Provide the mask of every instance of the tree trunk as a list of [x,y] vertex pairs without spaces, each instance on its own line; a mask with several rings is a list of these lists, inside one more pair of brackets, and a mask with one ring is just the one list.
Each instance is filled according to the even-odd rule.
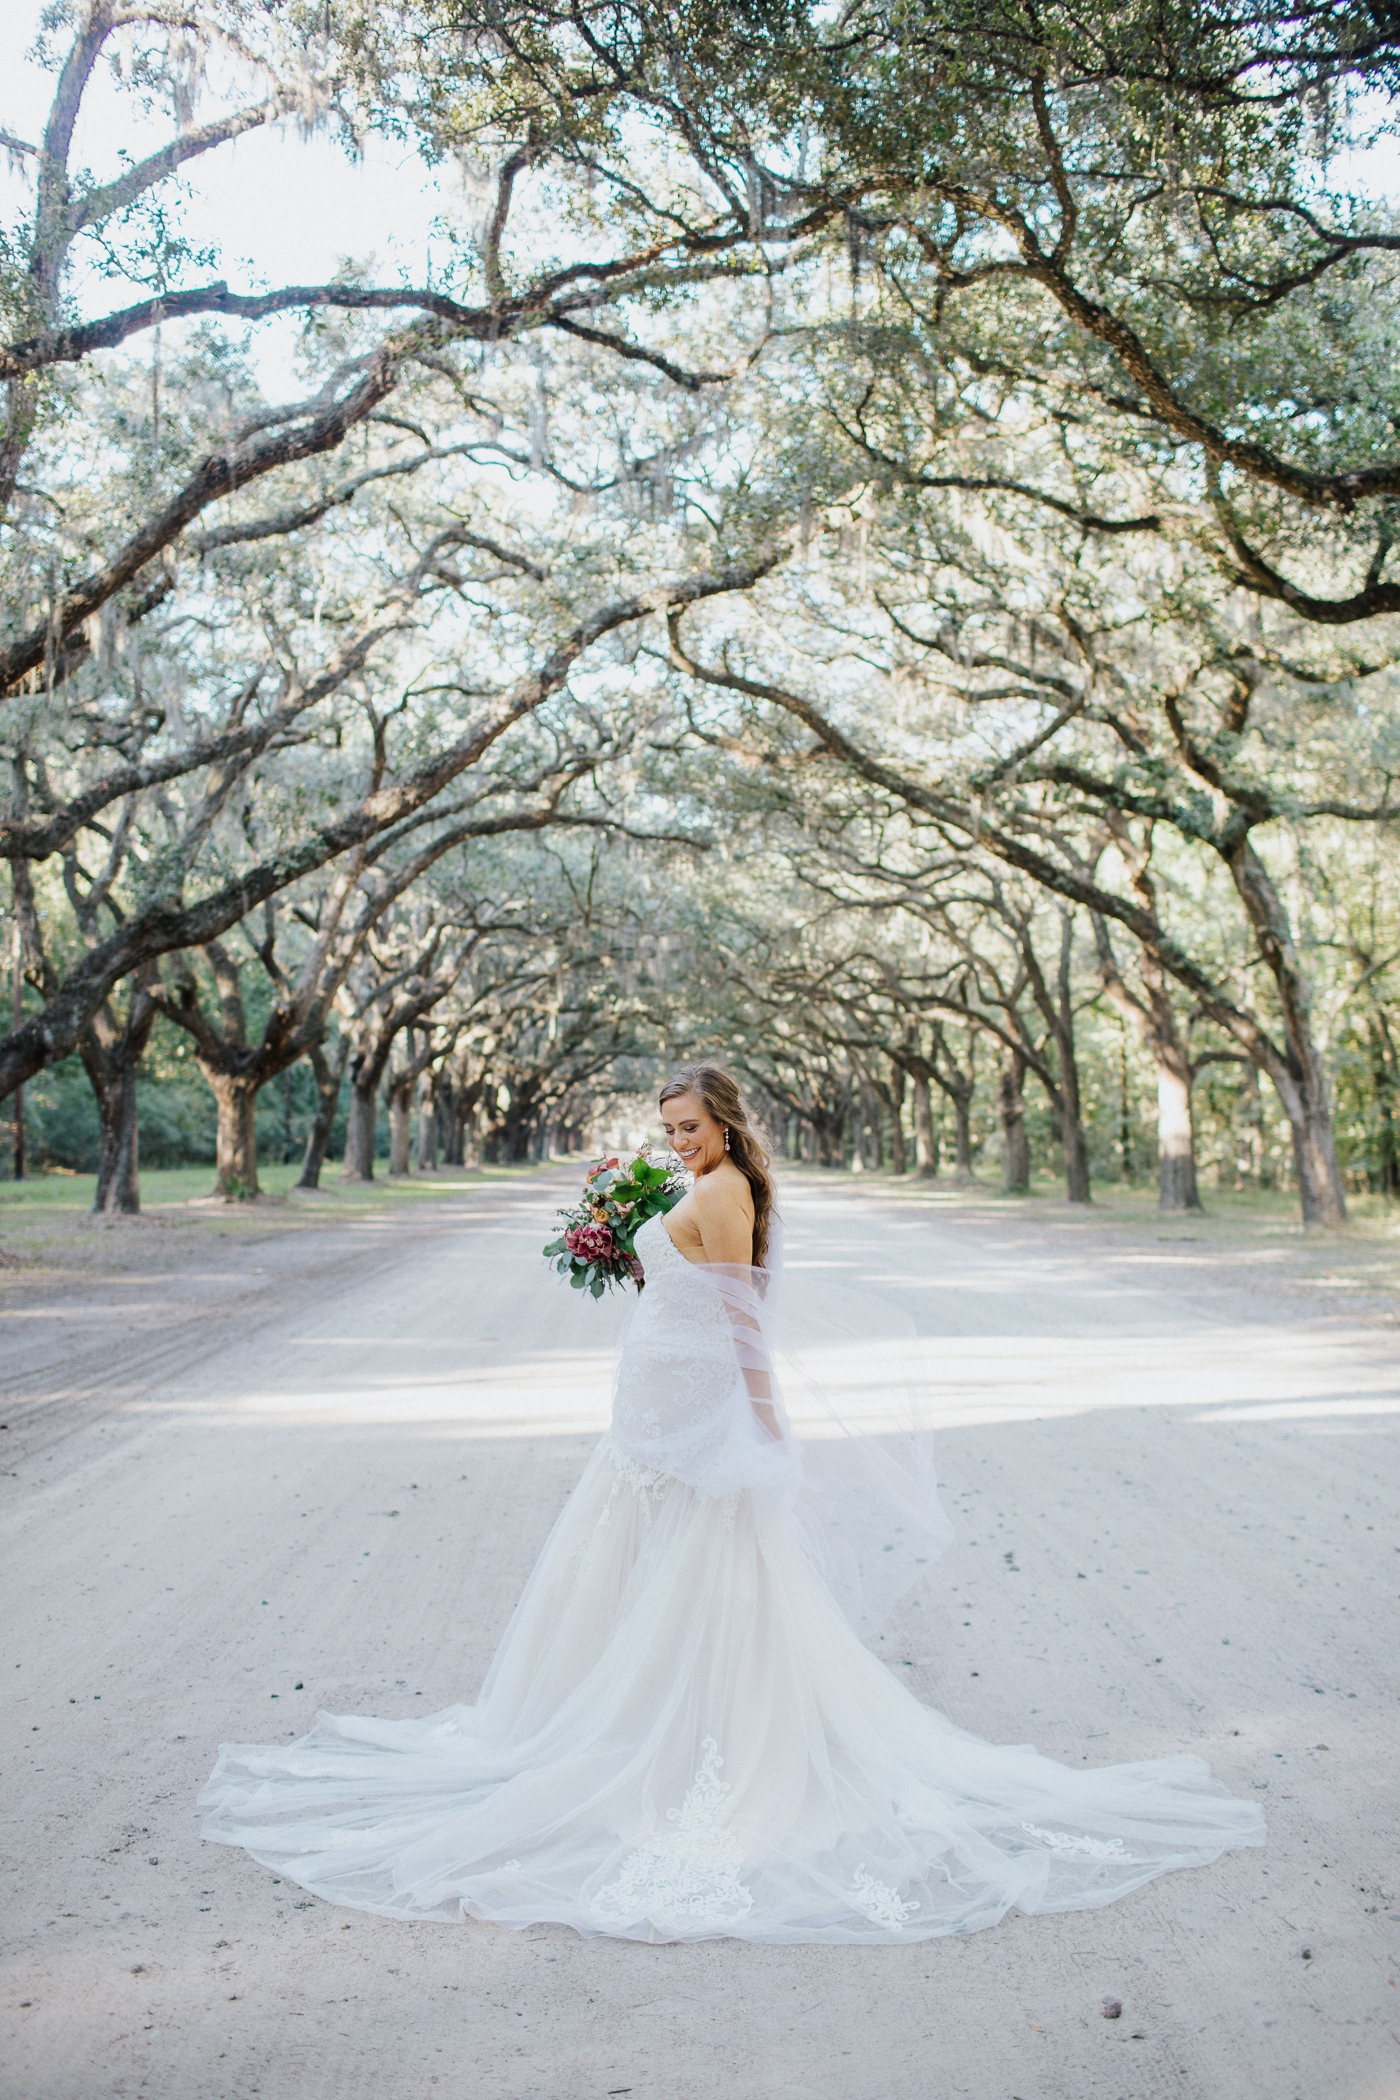
[[863,1112],[866,1129],[866,1160],[871,1171],[881,1171],[885,1163],[883,1105],[877,1092],[870,1087],[863,1092]]
[[864,1173],[868,1164],[866,1151],[868,1132],[864,1101],[858,1095],[855,1107],[852,1126],[852,1146],[850,1169],[851,1173]]
[[389,1132],[390,1136],[389,1173],[391,1178],[407,1177],[410,1170],[410,1118],[413,1081],[400,1079],[392,1083],[388,1090]]
[[956,1133],[956,1172],[958,1181],[971,1181],[973,1177],[971,1130],[972,1092],[970,1087],[965,1094],[960,1093],[953,1098]]
[[1073,914],[1065,912],[1061,914],[1062,923],[1058,985],[1058,1009],[1054,1024],[1060,1065],[1061,1127],[1067,1200],[1074,1205],[1091,1203],[1087,1141],[1082,1120],[1080,1079],[1077,1062],[1071,975],[1073,928]]
[[1087,1142],[1079,1113],[1077,1084],[1072,1088],[1062,1082],[1064,1102],[1061,1117],[1061,1130],[1067,1202],[1087,1204],[1091,1202]]
[[376,1089],[372,1087],[367,1090],[352,1078],[349,1100],[345,1155],[342,1179],[354,1182],[368,1182],[374,1179],[376,1107]]
[[296,1185],[298,1189],[317,1190],[338,1106],[346,1059],[344,1047],[335,1060],[328,1059],[318,1044],[309,1053],[317,1091],[317,1107],[308,1137],[301,1171]]
[[1246,835],[1226,856],[1238,893],[1251,922],[1259,952],[1273,976],[1278,992],[1287,1050],[1285,1061],[1270,1060],[1266,1067],[1291,1128],[1304,1223],[1340,1224],[1346,1221],[1347,1208],[1336,1152],[1327,1075],[1311,1029],[1310,989],[1297,954],[1287,913],[1267,872]]
[[[79,1052],[91,1083],[98,1115],[98,1149],[96,1186],[92,1210],[95,1216],[118,1208],[112,1197],[123,1145],[123,1091],[118,1074],[111,1066],[101,1047],[87,1043],[88,1030],[79,1042]],[[139,1206],[139,1179],[136,1198]]]
[[438,1133],[441,1146],[443,1166],[462,1166],[463,1136],[461,1107],[462,1093],[444,1069],[437,1077],[434,1092]]
[[1304,1223],[1334,1225],[1345,1223],[1348,1215],[1339,1166],[1336,1156],[1329,1090],[1324,1079],[1316,1092],[1309,1083],[1297,1088],[1297,1110],[1291,1110],[1289,1096],[1280,1095],[1290,1122]]
[[[24,1181],[25,1175],[25,1120],[23,1084],[14,1088],[13,1121],[13,1177],[16,1182]],[[18,1032],[23,1021],[23,940],[18,909],[15,914],[12,1001],[14,1031]]]
[[903,1176],[907,1170],[906,1138],[903,1123],[903,1106],[906,1087],[906,1074],[901,1066],[891,1063],[888,1096],[891,1144],[891,1170],[894,1175]]
[[935,1052],[932,1075],[953,1107],[955,1119],[956,1174],[960,1181],[972,1181],[971,1115],[975,1097],[975,1037],[969,1033],[969,1067],[966,1072],[958,1065],[948,1046],[941,1027],[936,1025],[933,1031]]
[[1241,1068],[1241,1093],[1243,1105],[1238,1118],[1241,1130],[1245,1157],[1236,1161],[1237,1173],[1244,1177],[1242,1185],[1262,1188],[1272,1185],[1267,1154],[1267,1135],[1264,1101],[1257,1068],[1251,1061]]
[[217,1112],[215,1193],[233,1201],[256,1198],[260,1192],[257,1174],[255,1114],[259,1083],[243,1077],[214,1072],[202,1066],[215,1097]]
[[939,1148],[937,1128],[933,1117],[929,1075],[926,1071],[916,1071],[912,1081],[914,1116],[916,1172],[920,1178],[936,1178],[939,1171]]
[[[1200,1210],[1195,1157],[1192,1106],[1193,1073],[1187,1049],[1182,1040],[1165,973],[1159,958],[1145,943],[1140,954],[1145,1000],[1130,992],[1118,969],[1106,921],[1096,915],[1093,920],[1105,990],[1125,1025],[1132,1027],[1153,1061],[1157,1079],[1157,1117],[1159,1208],[1166,1213]],[[1148,910],[1156,912],[1156,894],[1143,859],[1134,870],[1134,885]],[[1125,1166],[1129,1132],[1125,1112],[1123,1124]],[[1126,1109],[1126,1063],[1123,1059],[1123,1094]]]
[[147,971],[133,984],[126,1022],[119,1027],[109,1004],[105,1003],[79,1038],[79,1053],[95,1095],[99,1119],[99,1160],[93,1213],[136,1214],[140,1211],[138,1123],[136,1076],[157,1015],[148,988],[153,972]]
[[1395,1115],[1397,1092],[1393,1046],[1383,1015],[1370,1017],[1368,1027],[1377,1127],[1376,1166],[1370,1177],[1372,1186],[1389,1199],[1400,1193],[1400,1138]]
[[283,1138],[282,1163],[287,1165],[291,1162],[294,1152],[292,1113],[293,1079],[293,1068],[290,1064],[283,1072]]
[[1003,1066],[999,1083],[999,1110],[1003,1136],[1004,1186],[1007,1193],[1027,1193],[1030,1185],[1030,1154],[1025,1122],[1024,1081],[1026,1068],[1023,1058],[1013,1054]]
[[437,1109],[431,1074],[424,1073],[419,1092],[417,1136],[417,1165],[419,1172],[435,1172],[438,1146]]
[[506,1112],[495,1133],[495,1159],[500,1164],[524,1164],[530,1160],[534,1118],[528,1113],[518,1113],[514,1104]]
[[1189,1056],[1180,1034],[1165,975],[1156,956],[1144,950],[1143,977],[1149,1001],[1143,1038],[1156,1068],[1158,1109],[1157,1122],[1159,1181],[1159,1207],[1164,1213],[1202,1210],[1198,1189],[1192,1106],[1193,1075]]
[[99,1120],[97,1185],[93,1205],[94,1214],[138,1214],[140,1209],[139,1186],[138,1129],[135,1082],[136,1062],[123,1062],[98,1050],[95,1056],[88,1054],[87,1030],[79,1050],[94,1090]]
[[1159,1208],[1164,1212],[1198,1211],[1202,1208],[1197,1183],[1192,1110],[1192,1078],[1189,1064],[1180,1041],[1164,1044],[1157,1038],[1153,1045],[1157,1058],[1159,1185]]
[[844,1118],[840,1114],[819,1111],[811,1118],[816,1135],[818,1164],[824,1168],[834,1168],[844,1164]]
[[140,1210],[139,1177],[139,1129],[135,1063],[125,1063],[108,1095],[113,1111],[110,1121],[104,1115],[103,1122],[99,1184],[94,1210],[135,1216]]

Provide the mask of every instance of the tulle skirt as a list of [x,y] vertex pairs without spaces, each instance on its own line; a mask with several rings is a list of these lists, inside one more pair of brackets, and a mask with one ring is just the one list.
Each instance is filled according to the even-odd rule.
[[1265,1839],[1259,1806],[1230,1796],[1194,1756],[1072,1771],[1024,1746],[990,1746],[919,1703],[851,1631],[781,1503],[749,1490],[716,1497],[641,1465],[604,1437],[552,1533],[514,1614],[477,1703],[406,1721],[321,1714],[310,1734],[286,1746],[225,1745],[201,1800],[212,1812],[205,1831],[329,1901],[398,1918],[568,1924],[580,1931],[658,1942],[727,1936],[782,1943],[900,1941],[966,1932],[996,1923],[1013,1904],[1030,1913],[1101,1906],[1159,1875]]

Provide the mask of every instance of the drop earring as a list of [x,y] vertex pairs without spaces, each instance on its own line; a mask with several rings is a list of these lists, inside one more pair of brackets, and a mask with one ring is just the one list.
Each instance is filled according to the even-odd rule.
[[724,1130],[724,1149],[727,1154],[730,1150],[730,1133],[729,1128],[727,1125]]

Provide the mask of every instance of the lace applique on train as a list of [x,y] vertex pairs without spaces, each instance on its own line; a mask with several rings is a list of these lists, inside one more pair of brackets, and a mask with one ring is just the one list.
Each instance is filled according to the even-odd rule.
[[1066,1832],[1047,1831],[1029,1822],[1022,1821],[1020,1828],[1053,1850],[1064,1855],[1103,1861],[1126,1861],[1132,1858],[1120,1839],[1096,1839],[1087,1835],[1076,1836]]
[[621,1449],[611,1437],[604,1437],[603,1444],[608,1456],[621,1478],[631,1489],[635,1497],[643,1498],[649,1495],[658,1498],[672,1482],[671,1476],[637,1462]]
[[917,1915],[920,1907],[917,1902],[902,1900],[896,1888],[875,1879],[862,1864],[855,1870],[850,1898],[853,1907],[874,1923],[894,1932],[902,1931],[907,1920]]
[[630,1489],[634,1502],[640,1504],[643,1512],[650,1514],[659,1503],[667,1488],[674,1484],[671,1476],[640,1464],[620,1448],[611,1436],[605,1434],[599,1444],[614,1468],[616,1476],[606,1499],[597,1517],[592,1534],[582,1552],[579,1567],[580,1577],[595,1558],[624,1487]]
[[647,1919],[660,1928],[683,1933],[731,1928],[751,1911],[754,1898],[739,1876],[742,1857],[737,1837],[716,1825],[731,1787],[718,1776],[723,1762],[715,1739],[707,1736],[701,1744],[702,1761],[680,1807],[667,1810],[667,1820],[676,1828],[652,1836],[626,1859],[618,1875],[593,1897],[592,1908],[600,1923],[615,1930]]

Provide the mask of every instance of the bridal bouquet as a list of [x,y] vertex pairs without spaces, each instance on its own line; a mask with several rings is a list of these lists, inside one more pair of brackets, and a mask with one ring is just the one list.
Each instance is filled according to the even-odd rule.
[[579,1203],[559,1211],[566,1224],[563,1234],[542,1251],[559,1273],[569,1272],[571,1286],[600,1297],[607,1286],[633,1281],[640,1290],[644,1280],[643,1265],[632,1250],[637,1230],[651,1217],[669,1211],[686,1192],[686,1175],[677,1167],[644,1152],[625,1164],[615,1157],[597,1162],[590,1168]]

